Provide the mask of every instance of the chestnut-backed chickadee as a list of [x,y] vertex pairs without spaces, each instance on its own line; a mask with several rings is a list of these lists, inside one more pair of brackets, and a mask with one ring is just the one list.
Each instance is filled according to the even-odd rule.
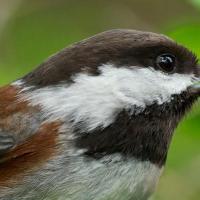
[[146,200],[153,193],[165,163],[169,146],[174,130],[181,119],[196,100],[200,94],[200,87],[198,83],[200,75],[196,57],[189,51],[165,36],[159,34],[129,30],[111,30],[82,41],[64,49],[40,65],[37,69],[20,79],[0,89],[0,200],[7,200],[106,200],[110,199],[121,200]]

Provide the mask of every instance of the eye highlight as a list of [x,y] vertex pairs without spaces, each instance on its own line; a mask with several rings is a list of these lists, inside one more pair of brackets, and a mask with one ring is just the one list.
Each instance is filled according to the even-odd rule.
[[156,60],[156,65],[165,72],[169,73],[174,71],[176,63],[176,59],[174,55],[170,54],[165,53],[167,54],[162,54],[157,57]]

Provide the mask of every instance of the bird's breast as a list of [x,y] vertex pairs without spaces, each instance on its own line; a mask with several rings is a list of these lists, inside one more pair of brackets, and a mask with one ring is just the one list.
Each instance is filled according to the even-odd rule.
[[154,191],[161,173],[162,169],[148,161],[141,161],[134,159],[125,159],[119,154],[114,154],[112,155],[106,156],[98,160],[90,159],[82,157],[76,158],[73,162],[73,159],[68,167],[69,172],[67,178],[70,182],[66,181],[66,186],[65,190],[66,197],[70,195],[70,200],[80,199],[85,200],[100,200],[104,199],[106,200],[111,199],[120,200],[135,199],[146,200]]

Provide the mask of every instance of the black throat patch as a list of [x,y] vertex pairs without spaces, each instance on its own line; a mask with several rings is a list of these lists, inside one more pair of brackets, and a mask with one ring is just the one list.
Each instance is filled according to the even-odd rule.
[[92,132],[88,133],[78,133],[79,131],[77,129],[78,138],[76,142],[77,147],[87,149],[85,155],[97,159],[102,158],[103,156],[116,153],[120,153],[126,157],[133,157],[140,160],[145,161],[149,161],[161,167],[166,162],[167,154],[169,146],[174,130],[185,113],[192,105],[197,98],[196,96],[192,96],[185,92],[180,95],[173,96],[173,100],[171,102],[160,105],[154,104],[147,107],[144,111],[139,114],[135,114],[131,115],[128,111],[122,111],[118,116],[113,124],[108,127],[104,129],[98,129]]

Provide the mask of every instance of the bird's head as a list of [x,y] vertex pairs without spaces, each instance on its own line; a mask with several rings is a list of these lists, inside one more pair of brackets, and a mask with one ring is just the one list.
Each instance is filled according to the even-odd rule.
[[173,132],[180,120],[200,95],[200,87],[198,83],[200,75],[196,57],[184,47],[177,44],[172,40],[162,35],[153,33],[128,30],[112,30],[97,35],[68,47],[51,57],[32,72],[7,87],[0,88],[0,173],[0,198],[7,199],[27,199],[41,199],[53,195],[52,197],[69,195],[74,199],[83,199],[83,194],[87,195],[86,199],[102,199],[102,195],[114,195],[112,199],[122,199],[120,192],[124,187],[124,195],[128,192],[127,199],[145,199],[152,191],[160,175],[160,169],[165,163],[169,146]]
[[197,83],[200,75],[196,57],[188,50],[167,37],[159,34],[129,30],[113,30],[102,33],[73,45],[63,50],[46,61],[37,69],[23,78],[23,83],[27,86],[33,86],[28,95],[29,100],[35,105],[40,104],[46,116],[52,119],[59,120],[70,123],[78,136],[77,147],[87,149],[87,155],[108,154],[116,152],[121,152],[127,155],[132,155],[141,159],[148,159],[156,163],[163,164],[165,160],[169,143],[172,133],[183,115],[189,109],[200,93]]

